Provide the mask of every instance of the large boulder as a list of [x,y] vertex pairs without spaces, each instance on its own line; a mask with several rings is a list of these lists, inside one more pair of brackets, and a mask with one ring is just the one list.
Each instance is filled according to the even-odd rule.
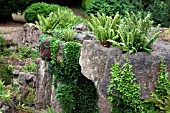
[[[81,67],[81,71],[83,75],[94,82],[98,91],[99,95],[99,97],[104,97],[107,101],[107,88],[109,84],[111,73],[110,75],[112,64],[119,62],[120,62],[122,66],[125,62],[125,57],[130,60],[130,64],[132,65],[132,71],[137,79],[137,83],[139,83],[141,88],[141,99],[145,99],[149,97],[151,92],[155,90],[155,87],[157,83],[158,74],[160,70],[160,57],[161,57],[165,60],[166,67],[169,73],[169,78],[170,76],[170,43],[168,42],[161,41],[157,40],[153,45],[153,51],[151,54],[146,52],[140,52],[131,54],[127,53],[123,53],[121,49],[120,48],[111,46],[110,48],[103,47],[99,42],[95,41],[85,40],[82,45],[81,54],[79,62]],[[107,106],[111,106],[109,104],[109,102]],[[100,108],[103,109],[105,108]]]

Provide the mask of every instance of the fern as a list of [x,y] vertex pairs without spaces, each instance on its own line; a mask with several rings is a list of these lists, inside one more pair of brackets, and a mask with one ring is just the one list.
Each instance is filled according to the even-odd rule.
[[119,19],[120,17],[118,13],[117,13],[113,19],[111,16],[107,16],[104,14],[97,13],[97,17],[92,14],[90,14],[90,18],[91,19],[87,20],[86,21],[87,26],[91,29],[90,30],[94,32],[94,33],[97,37],[97,38],[101,43],[106,41],[110,39],[115,40],[118,38],[116,30],[118,29],[117,25],[119,24]]
[[[153,42],[158,38],[159,34],[159,32],[154,33],[152,37],[148,38],[148,36],[151,26],[152,28],[153,21],[151,21],[151,15],[149,14],[143,19],[141,14],[139,11],[137,16],[132,12],[126,12],[126,13],[125,17],[120,20],[120,24],[116,26],[119,28],[116,30],[120,40],[119,39],[120,46],[123,50],[131,53],[135,52],[144,51],[150,52],[152,51],[150,47]],[[111,42],[113,41],[108,40]],[[116,43],[112,44],[115,45],[115,44]]]

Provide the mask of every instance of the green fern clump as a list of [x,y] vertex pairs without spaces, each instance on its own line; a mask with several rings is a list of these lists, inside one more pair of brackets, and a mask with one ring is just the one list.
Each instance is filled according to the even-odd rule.
[[113,43],[113,45],[121,47],[123,50],[124,51],[132,53],[141,51],[145,51],[150,52],[152,51],[150,47],[153,42],[158,38],[159,34],[159,32],[154,33],[151,37],[148,37],[148,35],[151,29],[153,22],[152,20],[151,22],[151,15],[149,14],[144,18],[142,18],[142,16],[140,12],[138,12],[138,15],[136,15],[132,12],[128,13],[127,11],[125,17],[121,19],[119,25],[117,25],[118,27],[117,33],[119,37],[120,41],[118,42],[113,41],[115,40],[108,40]]
[[114,17],[115,18],[113,18],[109,16],[106,16],[103,12],[102,14],[98,13],[97,12],[97,17],[95,17],[92,13],[90,16],[89,20],[86,21],[87,25],[90,29],[91,30],[92,30],[97,37],[98,39],[101,43],[110,39],[115,40],[118,38],[117,32],[115,31],[119,28],[117,26],[119,23],[120,17],[118,12]]
[[35,23],[39,26],[39,29],[43,31],[43,32],[48,34],[52,34],[54,29],[64,29],[71,28],[75,25],[80,23],[84,21],[83,20],[81,17],[74,15],[74,13],[70,10],[57,8],[59,9],[55,12],[51,12],[48,17],[45,18],[43,15],[38,15],[38,19],[39,21]]

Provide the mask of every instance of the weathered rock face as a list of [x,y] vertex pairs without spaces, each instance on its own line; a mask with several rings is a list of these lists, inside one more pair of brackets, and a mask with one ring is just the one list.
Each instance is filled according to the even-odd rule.
[[[99,94],[105,95],[106,97],[107,93],[107,89],[106,87],[109,83],[110,68],[114,62],[115,64],[120,59],[122,52],[119,48],[115,47],[107,48],[102,46],[99,42],[95,41],[91,41],[87,40],[89,41],[84,41],[82,46],[80,58],[79,62],[81,67],[81,71],[85,77],[86,75],[86,77],[91,80],[97,85],[97,88],[99,92]],[[101,84],[99,85],[96,84]]]
[[45,61],[40,58],[37,61],[37,67],[38,71],[37,69],[36,82],[36,105],[35,105],[37,109],[46,108],[48,106],[50,106],[51,100],[51,90],[52,76],[48,73],[48,69],[49,63],[48,61]]
[[22,43],[19,43],[19,47],[21,45],[25,45],[30,46],[36,49],[37,47],[38,39],[41,34],[41,32],[35,24],[29,23],[25,23],[27,24],[23,25],[23,30],[20,37],[19,36],[19,40],[22,40]]
[[137,83],[139,83],[141,87],[141,99],[149,98],[151,91],[155,91],[155,87],[157,83],[158,74],[160,70],[160,60],[159,56],[162,56],[166,63],[167,69],[169,73],[169,78],[170,76],[170,43],[157,40],[153,45],[153,49],[154,51],[150,54],[146,52],[140,52],[132,54],[126,53],[124,55],[120,49],[116,47],[112,47],[108,48],[102,46],[99,42],[95,41],[85,40],[82,45],[81,54],[79,62],[81,67],[82,74],[95,83],[99,94],[101,96],[107,98],[107,87],[109,83],[110,79],[110,75],[112,64],[119,62],[120,62],[122,66],[125,62],[124,57],[125,57],[130,60],[130,64],[133,66],[132,71],[137,79]]
[[49,61],[41,59],[40,57],[38,60],[37,58],[37,66],[38,64],[37,68],[36,83],[36,103],[35,105],[36,109],[40,109],[44,108],[44,109],[48,107],[48,106],[52,108],[54,108],[55,112],[62,112],[62,110],[59,103],[56,99],[56,98],[54,79],[53,80],[54,76],[50,74],[49,75],[49,70],[48,65],[49,67]]
[[[166,68],[168,71],[170,75],[170,42],[156,40],[153,44],[152,47],[154,52],[155,50],[156,54],[161,56],[164,60],[166,65]],[[169,77],[170,79],[170,76]]]

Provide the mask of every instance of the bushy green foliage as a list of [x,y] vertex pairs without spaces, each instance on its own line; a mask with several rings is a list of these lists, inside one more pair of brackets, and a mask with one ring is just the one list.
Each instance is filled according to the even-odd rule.
[[160,110],[163,110],[167,112],[165,113],[169,113],[170,111],[170,79],[168,77],[168,73],[165,66],[165,63],[161,57],[160,71],[158,75],[158,81],[157,83],[155,92],[152,92],[151,96],[149,97],[151,98],[146,99],[145,102],[149,102],[154,103],[155,106],[160,108]]
[[112,112],[121,113],[158,113],[158,109],[160,111],[164,111],[167,113],[169,113],[170,109],[170,81],[168,77],[168,73],[166,69],[165,64],[162,58],[161,57],[160,71],[158,75],[158,79],[155,91],[151,93],[151,96],[143,101],[141,100],[140,99],[140,86],[136,83],[136,79],[135,76],[131,70],[132,70],[132,65],[129,64],[129,60],[125,59],[126,61],[126,63],[122,66],[121,67],[120,63],[114,64],[111,69],[110,85],[108,87],[108,91],[109,99],[112,105]]
[[[67,42],[65,43],[62,57],[59,64],[56,60],[56,56],[58,53],[58,49],[59,40],[54,38],[50,40],[53,43],[50,43],[52,58],[53,58],[51,62],[50,63],[49,71],[55,75],[55,85],[57,81],[58,82],[60,83],[59,86],[56,86],[57,97],[56,97],[60,102],[62,109],[64,113],[87,113],[87,112],[92,113],[96,113],[98,112],[97,103],[96,105],[97,99],[97,93],[94,85],[93,82],[92,82],[84,77],[81,73],[80,67],[79,64],[79,58],[80,54],[81,44],[80,44],[76,42]],[[53,72],[50,71],[53,70]]]
[[122,51],[127,51],[131,53],[135,52],[144,51],[151,52],[152,50],[150,48],[151,44],[158,38],[159,34],[159,32],[154,33],[151,37],[148,37],[150,31],[153,24],[153,21],[151,21],[151,15],[149,14],[144,18],[142,18],[142,16],[140,12],[136,15],[132,12],[128,13],[127,11],[125,17],[120,20],[120,23],[119,23],[117,32],[120,40],[120,42],[110,41],[113,42],[113,45],[121,47],[124,50]]
[[7,48],[6,49],[6,44],[7,44],[2,36],[0,36],[0,78],[4,83],[6,85],[10,83],[11,81],[11,72],[12,72],[11,68],[8,67],[7,60],[4,56],[6,55],[6,52],[5,52]]
[[117,13],[114,17],[113,19],[111,16],[106,16],[103,12],[102,14],[98,13],[97,12],[97,17],[96,17],[92,14],[90,14],[90,17],[86,22],[88,26],[94,33],[97,37],[98,39],[101,43],[110,39],[115,40],[118,38],[117,31],[118,27],[116,26],[119,24],[120,18],[119,14]]
[[54,72],[59,74],[56,74],[56,79],[62,83],[68,84],[73,82],[71,81],[75,81],[81,74],[79,70],[80,69],[79,65],[79,61],[80,51],[81,45],[75,42],[66,42],[65,44],[63,56],[61,60],[62,60],[61,65],[57,65],[56,72]]
[[40,14],[41,14],[46,17],[52,12],[54,12],[58,10],[59,7],[60,9],[60,6],[58,5],[51,5],[46,3],[42,3],[38,2],[40,3],[35,3],[28,7],[27,8],[24,12],[24,16],[26,20],[26,22],[32,23],[36,23],[34,22],[38,20],[38,19],[37,15]]
[[[153,108],[152,104],[147,104],[140,100],[140,86],[136,83],[136,79],[134,73],[130,70],[132,70],[132,65],[130,65],[128,60],[126,58],[126,63],[121,67],[120,63],[114,64],[111,69],[112,70],[111,73],[110,84],[108,88],[109,99],[112,104],[112,111],[113,113],[117,111],[117,113],[135,113],[139,112],[140,113],[145,112],[149,110],[153,109]],[[116,91],[113,91],[114,90]]]
[[153,0],[152,3],[150,3],[146,10],[147,11],[151,13],[154,21],[156,23],[154,23],[155,25],[160,24],[161,24],[162,27],[170,27],[170,14],[169,16],[170,10],[170,0]]
[[134,2],[131,2],[134,0],[92,0],[92,1],[89,7],[87,8],[86,13],[86,14],[90,15],[88,14],[92,14],[96,15],[97,13],[97,12],[106,14],[106,15],[114,17],[117,12],[119,12],[120,15],[124,15],[125,13],[125,11],[133,11],[135,12],[141,9],[140,5],[139,4],[137,8],[136,4],[137,6],[136,2],[138,1]]
[[88,9],[90,5],[93,0],[82,0],[82,6],[83,8]]

